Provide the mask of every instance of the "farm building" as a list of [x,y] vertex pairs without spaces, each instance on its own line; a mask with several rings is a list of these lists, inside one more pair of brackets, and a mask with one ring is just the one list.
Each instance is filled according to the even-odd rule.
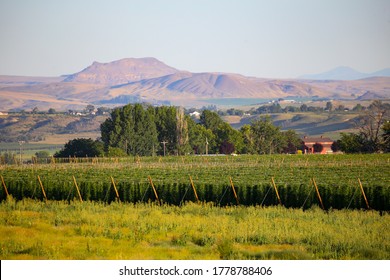
[[334,141],[330,139],[331,138],[321,136],[319,137],[310,137],[306,136],[303,138],[304,146],[305,148],[304,153],[309,153],[309,154],[313,153],[326,154],[333,153],[331,147]]

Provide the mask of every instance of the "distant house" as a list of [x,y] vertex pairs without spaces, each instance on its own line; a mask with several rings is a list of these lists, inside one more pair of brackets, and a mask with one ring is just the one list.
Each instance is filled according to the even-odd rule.
[[193,112],[189,114],[191,117],[197,118],[200,118],[201,113],[200,113],[196,111]]
[[[330,138],[321,136],[319,137],[310,137],[306,136],[303,138],[304,146],[305,148],[304,153],[308,153],[310,154],[314,153],[325,154],[333,153],[333,152],[331,148],[333,142]],[[322,145],[322,150],[318,152],[318,149],[319,151]]]

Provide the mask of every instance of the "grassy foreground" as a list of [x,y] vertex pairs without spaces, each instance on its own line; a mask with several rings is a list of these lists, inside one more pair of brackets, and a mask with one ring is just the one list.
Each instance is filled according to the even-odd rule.
[[390,214],[385,212],[382,216],[378,211],[344,210],[336,210],[325,212],[316,207],[306,210],[277,207],[216,207],[211,204],[198,205],[193,203],[186,204],[182,207],[150,204],[107,204],[96,202],[75,202],[52,201],[44,202],[27,199],[19,201],[9,198],[0,204],[0,259],[136,259],[140,260],[153,259],[383,259],[390,259]]

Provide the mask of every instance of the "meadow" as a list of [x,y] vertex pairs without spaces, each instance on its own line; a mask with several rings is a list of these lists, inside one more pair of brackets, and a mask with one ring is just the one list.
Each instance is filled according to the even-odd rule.
[[17,202],[9,198],[0,205],[1,218],[0,223],[0,259],[170,259],[390,259],[390,217],[388,213],[381,215],[375,211],[349,210],[333,210],[327,213],[316,206],[306,211],[275,206],[263,208],[251,206],[247,207],[216,207],[210,204],[187,203],[181,207],[155,204],[107,204],[92,202],[64,202],[50,201],[46,203],[27,199]]
[[[390,259],[390,218],[389,213],[390,191],[390,156],[385,154],[375,155],[289,155],[190,157],[180,157],[57,159],[50,164],[2,165],[0,171],[4,181],[1,191],[0,216],[0,259]],[[366,195],[369,211],[359,185],[359,179]],[[320,194],[323,204],[319,200],[317,189]],[[317,190],[312,182],[315,178]],[[154,190],[159,195],[157,201]]]

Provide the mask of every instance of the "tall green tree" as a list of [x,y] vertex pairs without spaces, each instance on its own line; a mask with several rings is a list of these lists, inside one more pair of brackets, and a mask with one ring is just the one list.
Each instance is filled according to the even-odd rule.
[[155,111],[150,107],[144,108],[141,104],[131,105],[130,104],[120,108],[118,108],[112,111],[110,118],[101,124],[101,129],[102,141],[104,142],[106,150],[108,151],[108,147],[121,148],[127,155],[152,155],[158,146],[158,138],[154,115]]
[[261,154],[269,154],[280,153],[286,145],[286,140],[281,133],[280,128],[275,126],[272,122],[270,117],[266,116],[252,122],[251,125],[251,130],[253,141],[253,148],[256,153]]
[[189,126],[189,140],[192,150],[194,154],[208,154],[215,153],[217,148],[216,137],[211,130],[206,128],[202,125],[201,124],[197,124],[191,120],[191,121],[188,122]]
[[179,155],[184,155],[191,152],[191,147],[189,141],[189,136],[188,123],[190,120],[190,118],[184,114],[184,108],[181,107],[176,110],[176,134],[177,140],[176,138],[177,146],[177,151]]
[[166,142],[165,146],[166,146],[166,154],[175,153],[177,146],[177,139],[176,132],[177,128],[176,115],[176,108],[172,106],[162,106],[155,108],[155,120],[156,128],[158,132],[158,142],[160,148],[159,150],[161,155],[163,152],[163,146],[162,142]]
[[[231,125],[225,122],[221,123],[221,125],[220,123],[216,132],[217,140],[217,144],[219,148],[220,153],[221,151],[221,146],[227,147],[230,143],[233,147],[232,152],[236,152],[240,153],[243,150],[244,142],[242,135],[240,132],[231,127]],[[229,146],[229,150],[230,152],[230,148]]]
[[241,127],[240,132],[242,136],[243,140],[243,148],[241,152],[245,154],[254,154],[256,153],[254,139],[255,139],[253,134],[252,132],[251,125],[247,124],[246,124]]
[[201,115],[200,118],[200,124],[202,124],[206,129],[210,129],[214,134],[217,132],[219,125],[224,123],[223,121],[218,114],[212,111],[208,110],[204,110]]

